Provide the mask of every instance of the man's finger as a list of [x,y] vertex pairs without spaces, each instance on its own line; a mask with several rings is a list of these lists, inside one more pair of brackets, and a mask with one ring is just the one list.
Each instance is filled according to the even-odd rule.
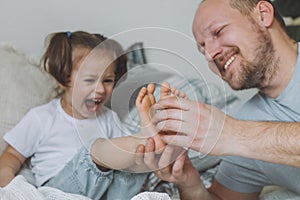
[[167,145],[162,154],[159,161],[158,165],[162,172],[168,173],[169,171],[165,169],[164,168],[171,164],[174,160],[172,160],[172,156],[174,152],[174,148],[170,145]]
[[144,164],[144,160],[145,146],[142,144],[138,145],[138,146],[136,150],[135,157],[135,162],[137,165],[141,165]]
[[173,176],[176,178],[181,177],[183,173],[183,168],[187,154],[186,150],[182,155],[180,155],[174,163],[173,165],[172,172]]
[[152,170],[156,170],[158,169],[157,162],[155,158],[155,144],[153,139],[152,138],[148,138],[145,146],[144,163]]
[[[180,147],[189,148],[196,148],[192,145],[194,141],[195,142],[193,137],[189,137],[184,135],[180,135],[176,134],[178,135],[161,135],[161,137],[162,141],[169,145],[180,146]],[[200,150],[198,149],[197,149],[198,151]]]
[[171,97],[166,97],[161,99],[154,105],[154,109],[156,110],[167,109],[176,109],[189,110],[189,106],[188,102],[189,100],[181,98],[179,98],[175,96],[169,96]]

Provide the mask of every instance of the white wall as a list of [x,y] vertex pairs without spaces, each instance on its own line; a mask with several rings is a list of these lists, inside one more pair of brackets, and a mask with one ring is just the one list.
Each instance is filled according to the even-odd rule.
[[159,63],[178,70],[188,76],[201,76],[205,78],[207,82],[213,82],[222,83],[208,68],[203,56],[198,53],[193,38],[191,30],[193,17],[196,9],[201,0],[85,0],[28,0],[24,1],[14,0],[0,0],[0,22],[1,26],[0,37],[0,43],[10,43],[30,55],[39,58],[42,52],[45,37],[50,33],[58,31],[67,31],[84,30],[90,32],[99,32],[109,37],[113,37],[122,43],[125,48],[134,42],[143,41],[146,48],[150,48],[147,55],[149,62]]
[[80,0],[28,0],[24,1],[14,0],[0,0],[0,20],[1,28],[0,39],[5,42],[9,41],[31,54],[39,54],[41,50],[43,41],[45,37],[48,33],[56,31],[79,30],[79,29],[94,32],[101,32],[108,36],[132,29],[144,27],[160,27],[174,29],[187,35],[192,36],[191,31],[191,26],[194,12],[197,6],[199,0],[190,0],[186,1],[180,0],[91,0],[84,1]]

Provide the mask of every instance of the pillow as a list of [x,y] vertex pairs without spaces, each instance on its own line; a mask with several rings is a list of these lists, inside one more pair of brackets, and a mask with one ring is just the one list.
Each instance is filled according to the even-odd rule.
[[[138,94],[140,88],[145,85],[144,80],[140,81],[135,79],[140,77],[140,73],[145,73],[141,71],[141,69],[145,70],[147,61],[146,56],[144,51],[143,42],[136,42],[129,46],[125,51],[127,58],[127,71],[126,76],[122,77],[121,81],[118,82],[113,94],[110,98],[105,105],[110,108],[112,108],[114,102],[114,110],[118,109],[117,113],[122,120],[125,111],[125,116],[135,105],[135,100]],[[125,104],[124,106],[124,102],[126,102]]]
[[146,55],[145,54],[143,42],[138,42],[134,43],[126,49],[126,53],[128,61],[127,65],[128,69],[128,71],[134,67],[142,65],[147,63]]
[[19,121],[29,109],[38,105],[44,104],[57,95],[55,88],[56,83],[39,65],[37,61],[27,56],[12,46],[3,43],[0,47],[0,90],[2,93],[0,96],[0,109],[1,113],[0,118],[0,154],[6,146],[6,145],[2,138],[4,134],[17,124]]

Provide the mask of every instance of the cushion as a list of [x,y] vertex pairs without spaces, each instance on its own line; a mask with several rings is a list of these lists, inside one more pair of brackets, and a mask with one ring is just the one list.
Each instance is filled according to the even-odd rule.
[[6,146],[2,138],[4,134],[17,124],[29,109],[38,105],[44,104],[57,95],[55,88],[56,84],[52,77],[41,68],[37,61],[27,56],[22,52],[18,50],[14,47],[8,44],[2,44],[0,47],[0,90],[2,93],[0,96],[0,108],[1,112],[0,117],[0,154]]
[[90,200],[92,199],[76,194],[66,193],[55,188],[49,187],[45,187],[47,186],[37,188],[29,183],[27,181],[22,175],[18,175],[6,186],[2,188],[0,188],[0,199],[5,199],[22,200],[29,199],[50,200]]
[[260,200],[295,200],[299,200],[300,198],[300,196],[299,195],[284,188],[282,188],[278,186],[268,186],[264,187],[259,197]]

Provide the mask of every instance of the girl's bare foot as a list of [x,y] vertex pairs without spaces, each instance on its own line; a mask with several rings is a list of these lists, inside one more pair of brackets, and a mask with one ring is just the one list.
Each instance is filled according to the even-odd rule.
[[171,92],[170,84],[167,82],[163,82],[161,86],[160,92],[160,96],[161,100],[162,98],[170,96]]
[[146,87],[142,87],[136,99],[136,105],[138,112],[140,120],[140,125],[142,127],[140,128],[149,126],[151,123],[151,114],[150,112],[152,104]]
[[186,93],[182,92],[175,87],[173,87],[171,88],[169,83],[167,82],[163,82],[161,86],[160,94],[160,98],[163,98],[171,96],[175,96],[177,97],[186,99],[187,98]]
[[136,100],[136,105],[138,110],[140,121],[141,131],[145,136],[153,138],[155,143],[155,152],[157,153],[161,153],[165,147],[165,143],[160,139],[160,136],[157,131],[155,127],[152,123],[151,121],[151,117],[154,111],[152,107],[156,102],[154,94],[155,89],[155,85],[153,83],[149,83],[146,89],[144,86],[140,91]]

